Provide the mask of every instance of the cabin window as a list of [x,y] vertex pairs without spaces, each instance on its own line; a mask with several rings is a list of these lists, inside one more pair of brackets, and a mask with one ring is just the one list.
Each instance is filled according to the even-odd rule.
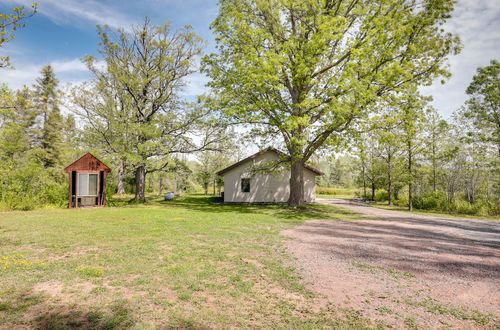
[[78,195],[81,196],[97,196],[97,190],[98,174],[92,173],[79,173],[78,176]]
[[241,179],[241,192],[250,192],[250,179],[248,178],[245,178]]

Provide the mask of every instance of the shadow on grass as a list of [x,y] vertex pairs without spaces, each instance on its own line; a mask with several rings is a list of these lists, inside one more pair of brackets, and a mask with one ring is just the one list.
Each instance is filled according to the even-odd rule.
[[11,328],[26,327],[36,329],[122,329],[131,327],[135,322],[131,315],[131,311],[126,300],[115,301],[104,309],[96,306],[90,306],[86,307],[80,306],[75,302],[67,305],[56,304],[51,303],[52,299],[48,296],[44,294],[34,292],[32,289],[12,288],[7,290],[0,292],[0,319],[11,325]]
[[163,207],[167,208],[174,207],[186,208],[186,209],[208,213],[221,213],[258,214],[271,215],[283,220],[299,221],[312,219],[351,220],[360,218],[358,213],[342,208],[329,205],[313,204],[295,208],[290,207],[284,203],[272,204],[246,204],[232,203],[228,204],[220,203],[220,197],[208,196],[200,194],[193,194],[191,195],[179,196],[170,201],[164,201],[161,196],[150,196],[146,203],[140,204],[128,201],[127,198],[114,198],[110,199],[110,206],[125,207],[129,206],[132,207]]

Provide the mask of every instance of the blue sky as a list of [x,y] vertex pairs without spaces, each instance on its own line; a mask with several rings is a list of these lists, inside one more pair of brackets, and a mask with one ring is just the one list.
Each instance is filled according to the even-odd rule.
[[[39,74],[41,66],[48,63],[53,65],[62,84],[81,82],[88,78],[88,74],[80,59],[87,54],[97,55],[98,41],[95,24],[107,24],[114,27],[127,27],[142,20],[144,16],[149,16],[155,23],[159,24],[169,20],[175,28],[190,24],[198,34],[208,41],[207,53],[214,50],[214,37],[209,29],[210,22],[217,16],[217,0],[144,0],[138,1],[110,0],[38,0],[39,12],[33,17],[26,21],[26,28],[19,30],[16,39],[0,49],[0,56],[10,55],[16,70],[0,70],[0,82],[6,82],[13,88],[18,88],[25,84],[31,85]],[[464,91],[471,79],[477,67],[487,65],[490,59],[500,58],[500,2],[496,0],[458,0],[454,18],[445,26],[448,30],[459,34],[464,45],[463,53],[450,59],[450,66],[453,76],[444,86],[437,82],[432,86],[424,88],[423,92],[434,97],[433,103],[440,113],[447,117],[462,104],[466,97]],[[184,92],[187,98],[191,98],[203,92],[206,78],[199,74],[193,74]],[[5,13],[18,5],[30,6],[33,0],[0,0],[0,12]]]

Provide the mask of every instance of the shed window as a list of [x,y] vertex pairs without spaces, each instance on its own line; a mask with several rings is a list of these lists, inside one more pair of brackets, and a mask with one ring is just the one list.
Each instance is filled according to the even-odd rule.
[[241,192],[250,192],[250,179],[248,178],[245,178],[241,179]]
[[79,173],[78,176],[78,195],[83,196],[97,196],[97,190],[98,174],[92,173]]

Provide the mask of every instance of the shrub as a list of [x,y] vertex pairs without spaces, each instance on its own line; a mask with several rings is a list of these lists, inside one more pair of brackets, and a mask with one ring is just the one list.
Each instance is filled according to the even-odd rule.
[[395,200],[394,203],[395,205],[400,206],[408,206],[408,197],[405,193],[405,195],[400,195],[399,199]]
[[418,209],[429,210],[435,210],[446,211],[448,202],[447,203],[447,198],[446,193],[441,191],[431,192],[415,197],[413,201],[413,206]]
[[46,169],[40,164],[29,163],[24,167],[12,169],[0,173],[4,180],[0,184],[0,208],[10,210],[30,210],[44,206],[50,205],[60,207],[66,205],[67,201],[67,182],[64,181],[59,170],[54,173]]
[[388,194],[386,190],[377,190],[375,194],[375,201],[387,201],[388,199]]
[[490,203],[483,201],[477,202],[472,204],[466,201],[462,200],[454,200],[449,206],[448,211],[462,214],[475,215],[495,215],[495,208]]

